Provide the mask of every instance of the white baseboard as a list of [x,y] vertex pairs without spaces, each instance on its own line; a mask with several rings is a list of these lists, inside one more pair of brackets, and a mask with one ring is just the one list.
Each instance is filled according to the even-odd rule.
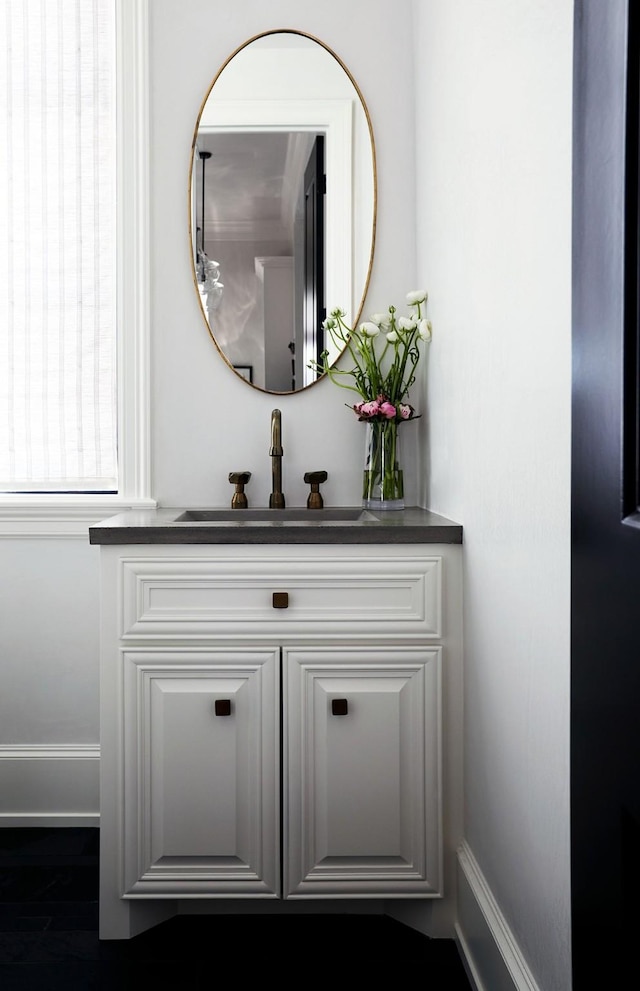
[[99,826],[99,744],[92,745],[0,746],[0,827],[47,826]]
[[458,850],[457,890],[458,910],[458,921],[456,925],[456,936],[469,978],[477,991],[541,991],[531,973],[512,933],[468,845],[464,842]]

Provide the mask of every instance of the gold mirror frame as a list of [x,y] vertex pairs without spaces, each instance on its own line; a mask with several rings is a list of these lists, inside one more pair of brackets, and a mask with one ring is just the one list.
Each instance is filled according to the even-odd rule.
[[[201,119],[212,90],[225,69],[240,52],[259,39],[279,34],[289,34],[305,38],[321,47],[336,61],[346,75],[359,99],[363,111],[370,140],[372,173],[372,197],[371,242],[365,278],[360,300],[353,318],[353,326],[357,324],[361,316],[369,286],[375,250],[377,223],[377,169],[375,143],[371,119],[365,99],[353,75],[339,56],[326,44],[318,38],[306,32],[297,29],[283,28],[258,33],[237,47],[226,59],[214,77],[203,99],[196,120],[192,143],[189,166],[188,199],[188,219],[189,251],[194,289],[198,298],[201,314],[210,336],[218,352],[226,364],[238,378],[257,391],[273,395],[293,395],[305,391],[318,383],[326,375],[320,375],[313,381],[294,389],[278,391],[264,388],[249,380],[244,373],[233,365],[218,342],[205,312],[200,292],[198,288],[196,267],[193,247],[195,243],[193,219],[194,188],[193,184],[196,150]],[[326,300],[329,306],[343,305],[340,300]],[[333,363],[341,356],[337,355]]]

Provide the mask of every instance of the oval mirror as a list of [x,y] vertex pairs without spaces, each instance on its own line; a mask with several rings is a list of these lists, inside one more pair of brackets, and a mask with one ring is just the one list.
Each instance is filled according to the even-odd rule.
[[255,387],[269,393],[293,393],[314,383],[318,377],[312,366],[326,346],[322,324],[327,307],[341,306],[350,322],[359,319],[369,281],[375,241],[377,183],[373,134],[368,111],[355,81],[340,59],[322,42],[300,31],[271,31],[250,39],[228,58],[212,82],[197,119],[192,148],[190,182],[190,235],[195,284],[210,335],[227,363]]

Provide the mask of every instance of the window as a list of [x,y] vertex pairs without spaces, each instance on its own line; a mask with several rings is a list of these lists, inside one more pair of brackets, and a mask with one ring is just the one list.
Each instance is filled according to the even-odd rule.
[[86,525],[128,507],[154,507],[149,495],[149,391],[148,0],[4,0],[0,7],[0,314],[0,535],[69,533],[86,537]]
[[0,159],[0,194],[6,223],[0,237],[0,490],[17,492],[50,491],[60,492],[117,491],[116,441],[115,152],[115,0],[5,0],[1,10],[0,37],[4,38],[0,76],[0,131],[5,152]]

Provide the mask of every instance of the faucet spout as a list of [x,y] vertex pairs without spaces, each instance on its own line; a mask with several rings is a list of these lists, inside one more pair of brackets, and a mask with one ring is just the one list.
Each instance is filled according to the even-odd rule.
[[283,454],[281,439],[281,411],[278,409],[273,409],[271,416],[271,445],[269,455],[272,457],[276,456],[281,457]]
[[281,412],[279,409],[273,409],[271,416],[271,444],[269,452],[272,463],[272,489],[269,500],[269,508],[285,508],[285,499],[282,489],[282,462],[283,450],[282,445]]

